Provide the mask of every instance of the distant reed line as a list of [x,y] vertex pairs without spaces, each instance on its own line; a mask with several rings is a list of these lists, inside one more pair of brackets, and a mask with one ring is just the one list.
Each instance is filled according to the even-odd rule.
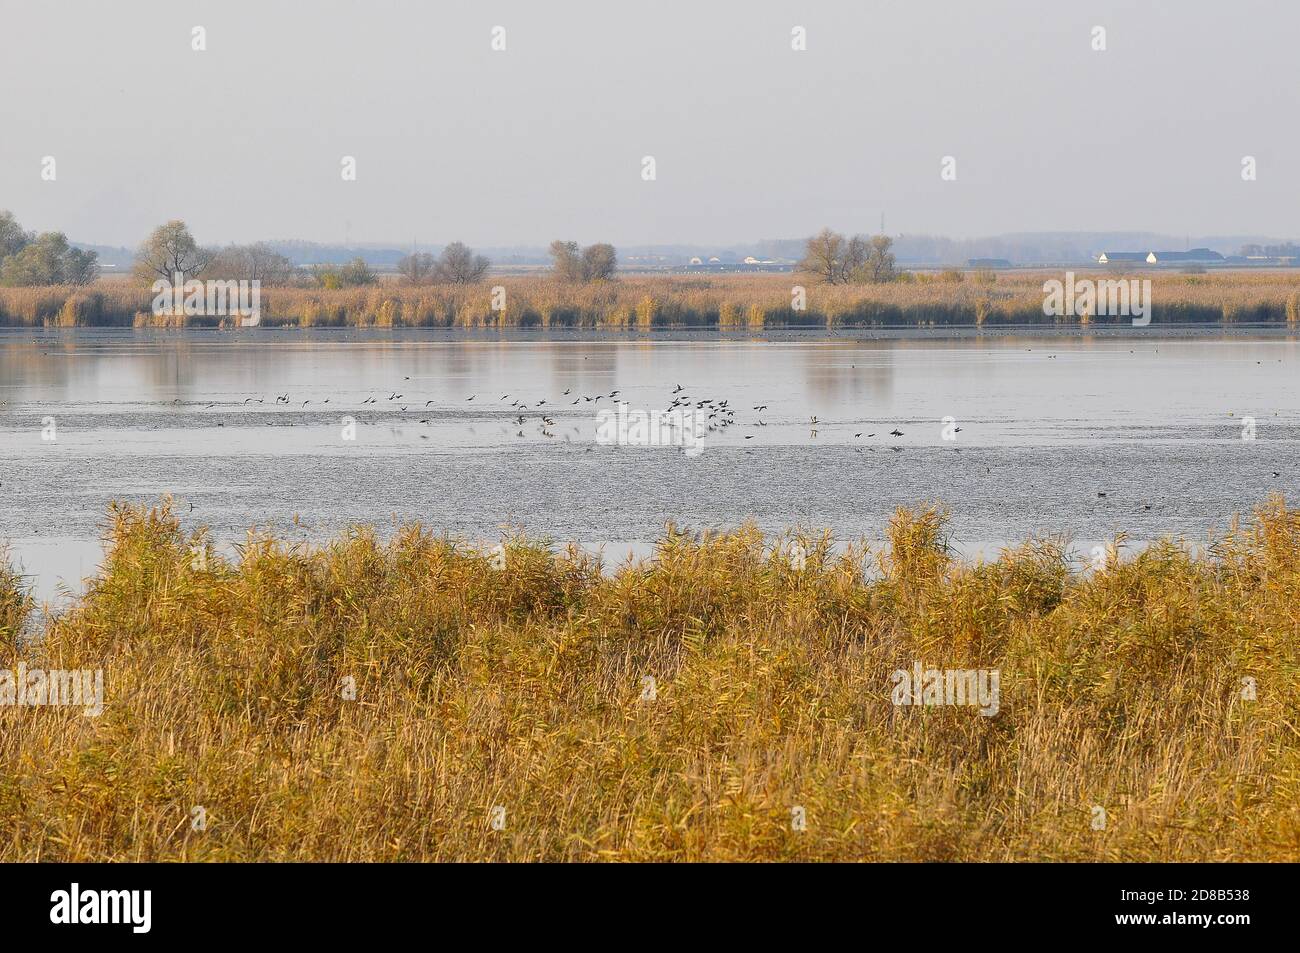
[[[1032,325],[1129,324],[1127,316],[1044,316],[1042,283],[1052,272],[999,274],[994,282],[936,280],[928,277],[880,285],[825,286],[796,275],[625,278],[594,284],[567,284],[543,277],[491,278],[478,285],[407,286],[392,282],[354,289],[264,288],[261,327],[493,328],[564,328],[630,330],[662,328],[711,328],[720,329]],[[1300,314],[1300,276],[1223,274],[1152,276],[1152,322],[1170,324],[1297,324]],[[151,290],[122,281],[106,280],[89,287],[0,288],[0,327],[228,327],[238,323],[229,317],[153,315]],[[796,284],[807,288],[806,310],[794,309],[791,289]],[[491,288],[505,288],[505,308],[493,310]]]

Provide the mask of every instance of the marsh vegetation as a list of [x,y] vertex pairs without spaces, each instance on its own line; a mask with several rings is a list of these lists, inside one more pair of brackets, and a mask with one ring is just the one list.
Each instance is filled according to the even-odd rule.
[[[835,550],[816,532],[766,539],[752,527],[707,537],[668,527],[651,561],[606,568],[577,550],[511,537],[495,552],[475,549],[411,524],[385,542],[363,527],[318,548],[250,535],[238,561],[221,559],[202,530],[186,536],[170,509],[113,508],[103,571],[76,605],[20,638],[16,620],[29,609],[12,575],[0,575],[0,667],[103,668],[107,699],[98,719],[69,708],[0,706],[0,858],[7,860],[888,860],[1292,860],[1300,859],[1300,740],[1293,718],[1300,701],[1300,514],[1275,497],[1203,553],[1169,540],[1080,572],[1059,540],[1030,541],[985,564],[958,562],[947,549],[941,508],[899,510],[883,550]],[[897,707],[890,702],[890,672],[914,665],[1001,670],[1001,703],[995,718],[961,707]],[[807,829],[792,829],[793,808],[802,808]],[[203,807],[206,829],[193,828],[195,807]]]

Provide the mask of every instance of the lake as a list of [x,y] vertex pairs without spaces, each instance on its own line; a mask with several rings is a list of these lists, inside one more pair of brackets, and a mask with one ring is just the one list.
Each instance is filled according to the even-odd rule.
[[[668,519],[693,528],[732,527],[748,517],[770,532],[798,525],[830,529],[839,540],[878,539],[894,507],[934,499],[950,504],[952,543],[966,554],[985,554],[1032,534],[1070,534],[1081,549],[1124,529],[1136,545],[1169,532],[1199,542],[1275,490],[1296,497],[1300,404],[1300,348],[1288,332],[1146,329],[1109,331],[768,333],[758,337],[664,332],[642,337],[577,332],[357,331],[146,332],[0,330],[0,537],[47,600],[95,571],[106,504],[113,499],[151,504],[170,492],[186,528],[207,524],[222,543],[241,541],[252,524],[298,539],[320,540],[358,521],[385,528],[410,520],[475,541],[494,541],[510,529],[603,550],[609,562],[646,550]],[[597,443],[597,414],[615,393],[633,409],[656,410],[687,397],[716,425],[695,457],[670,447],[609,446]],[[355,439],[345,440],[345,416],[355,420]]]

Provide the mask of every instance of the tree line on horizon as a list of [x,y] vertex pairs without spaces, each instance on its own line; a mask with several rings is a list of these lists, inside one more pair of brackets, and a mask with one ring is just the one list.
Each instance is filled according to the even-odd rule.
[[[368,286],[377,282],[379,277],[360,255],[343,265],[299,266],[265,242],[212,248],[200,245],[182,220],[173,220],[155,228],[137,249],[132,274],[143,283],[196,279],[247,280],[270,286],[320,287],[327,289]],[[99,275],[96,252],[73,247],[63,232],[34,233],[23,230],[11,212],[0,210],[0,286],[82,285],[92,283]],[[797,269],[826,284],[881,283],[904,277],[898,272],[890,236],[844,235],[825,228],[809,239]],[[419,251],[403,257],[395,267],[402,283],[412,286],[478,283],[491,268],[490,260],[457,240],[444,247],[439,255]],[[552,277],[565,283],[588,283],[612,280],[617,274],[617,250],[609,243],[597,243],[583,247],[574,241],[556,240],[549,247]]]
[[[215,278],[223,280],[258,280],[269,286],[319,287],[329,289],[369,286],[380,278],[360,255],[343,265],[298,266],[266,243],[228,246],[217,250],[202,247],[194,238],[183,221],[174,220],[156,228],[137,250],[134,275],[145,282],[164,280],[172,284],[180,272],[188,278]],[[491,267],[490,260],[457,240],[444,247],[439,255],[417,251],[400,259],[395,268],[402,282],[410,286],[445,284],[467,285],[481,282]],[[554,275],[558,280],[587,282],[611,279],[616,271],[616,251],[611,244],[598,244],[582,248],[575,242],[558,240],[551,245]]]
[[[347,263],[301,267],[265,242],[212,248],[200,245],[183,220],[173,220],[155,228],[137,249],[132,276],[144,283],[197,279],[255,280],[266,286],[322,287],[327,289],[366,286],[378,282],[378,275],[360,255]],[[32,233],[23,229],[10,211],[0,209],[0,285],[12,287],[91,284],[99,277],[98,253],[73,247],[63,232]],[[444,247],[439,255],[416,251],[398,261],[396,270],[403,283],[414,286],[437,284],[472,284],[483,280],[491,266],[490,260],[457,240]],[[565,282],[590,282],[611,279],[617,270],[615,247],[604,242],[582,248],[577,242],[557,240],[551,244],[554,277]]]

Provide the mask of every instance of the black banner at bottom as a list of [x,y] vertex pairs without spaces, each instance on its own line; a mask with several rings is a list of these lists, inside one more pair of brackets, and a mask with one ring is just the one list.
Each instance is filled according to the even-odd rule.
[[1043,937],[1163,936],[1175,943],[1238,943],[1285,930],[1294,913],[1282,910],[1294,871],[1285,865],[995,864],[967,865],[346,865],[342,864],[102,865],[0,865],[0,903],[8,941],[31,935],[78,940],[108,938],[132,943],[195,937],[211,942],[277,938],[337,943],[350,935],[407,937],[412,930],[487,925],[497,940],[514,929],[531,938],[559,933],[627,938],[671,929],[673,919],[694,933],[713,927],[729,940],[766,939],[783,927],[829,937],[849,926],[860,936],[913,942],[932,933],[939,941],[1047,930]]

